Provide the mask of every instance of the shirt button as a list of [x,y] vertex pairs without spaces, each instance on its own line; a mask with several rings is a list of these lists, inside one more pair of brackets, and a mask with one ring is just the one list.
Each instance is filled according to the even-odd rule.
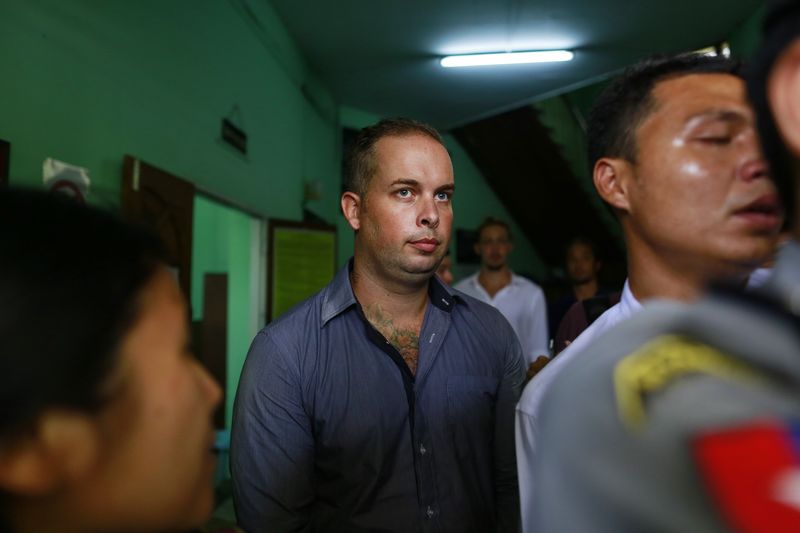
[[431,506],[428,506],[426,512],[427,517],[430,519],[432,519],[435,513],[435,512]]
[[420,444],[420,448],[419,449],[420,455],[425,455],[427,451],[423,444]]

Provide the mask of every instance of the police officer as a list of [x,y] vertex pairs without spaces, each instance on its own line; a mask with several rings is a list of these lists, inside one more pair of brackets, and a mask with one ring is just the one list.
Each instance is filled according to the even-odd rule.
[[[771,3],[766,21],[766,40],[751,76],[750,91],[756,106],[764,147],[790,218],[794,240],[784,247],[771,280],[759,294],[745,296],[736,291],[717,290],[694,306],[655,301],[638,315],[599,339],[579,364],[564,369],[544,401],[540,447],[535,472],[536,485],[543,488],[533,505],[537,531],[769,531],[800,531],[800,243],[796,182],[800,177],[800,1]],[[754,208],[741,223],[758,223],[760,215]],[[716,142],[728,142],[724,129],[712,129]]]

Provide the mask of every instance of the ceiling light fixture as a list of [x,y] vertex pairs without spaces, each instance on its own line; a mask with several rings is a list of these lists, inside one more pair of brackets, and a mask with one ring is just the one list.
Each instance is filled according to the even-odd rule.
[[441,66],[447,68],[481,66],[506,65],[551,62],[560,62],[572,60],[574,56],[573,52],[566,50],[551,50],[549,51],[535,51],[457,55],[443,57],[440,62]]

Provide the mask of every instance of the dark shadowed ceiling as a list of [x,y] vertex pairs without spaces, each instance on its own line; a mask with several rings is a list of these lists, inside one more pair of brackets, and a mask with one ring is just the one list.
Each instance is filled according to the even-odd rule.
[[[624,279],[624,247],[614,221],[598,200],[587,197],[593,193],[587,176],[574,176],[560,146],[552,142],[550,130],[541,124],[539,113],[526,104],[572,91],[606,79],[637,60],[655,53],[679,53],[715,45],[726,39],[757,11],[762,2],[753,0],[347,0],[336,1],[270,0],[312,69],[341,104],[384,116],[409,116],[454,133],[552,273],[559,271],[565,242],[576,234],[590,235],[602,246],[608,271],[617,273],[614,278]],[[570,49],[575,60],[564,63],[452,69],[440,68],[439,59],[446,54],[516,51],[535,49]]]
[[[712,45],[726,38],[762,4],[755,0],[343,0],[336,1],[270,0],[316,74],[331,88],[338,102],[383,116],[409,116],[430,122],[444,130],[502,112],[608,75],[640,58],[657,52],[674,53]],[[459,69],[442,69],[437,61],[444,54],[566,48],[575,51],[575,60],[566,63]]]

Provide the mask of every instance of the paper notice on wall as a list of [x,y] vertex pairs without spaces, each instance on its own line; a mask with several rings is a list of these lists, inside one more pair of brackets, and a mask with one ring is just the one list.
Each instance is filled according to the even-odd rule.
[[45,188],[50,191],[65,194],[84,204],[89,191],[90,183],[90,179],[86,168],[81,167],[62,162],[52,158],[47,158],[43,164],[43,180]]
[[332,231],[285,227],[277,227],[273,232],[272,277],[272,292],[271,319],[275,319],[284,312],[312,295],[328,284],[335,274],[335,260],[336,246],[335,233]]

